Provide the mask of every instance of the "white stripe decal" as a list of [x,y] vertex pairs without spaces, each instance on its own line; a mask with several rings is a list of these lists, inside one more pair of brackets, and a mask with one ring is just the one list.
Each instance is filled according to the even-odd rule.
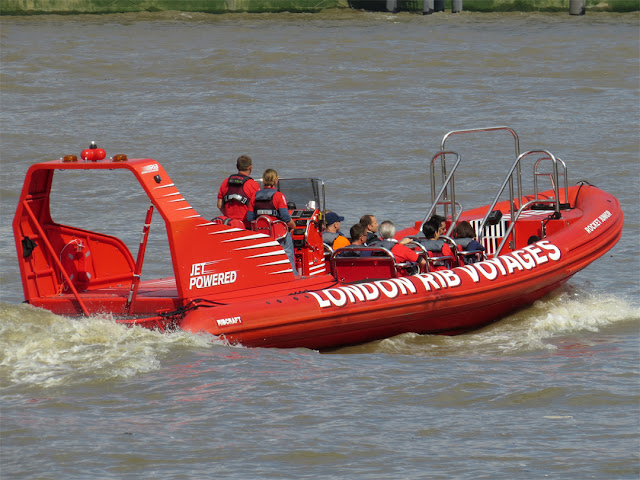
[[[261,239],[266,238],[270,238],[269,236],[262,234],[257,233],[259,234],[248,235],[240,237],[235,237],[230,239],[224,240],[223,239],[223,243],[230,242],[245,240],[256,239],[260,238]],[[240,231],[240,229],[237,230]]]
[[171,187],[174,187],[175,185],[176,184],[173,183],[169,184],[161,186],[156,187],[153,189],[159,189]]
[[187,216],[184,218],[197,218],[202,216],[198,214],[197,214],[195,215]]
[[257,258],[271,256],[286,255],[286,253],[282,250],[280,251],[273,251],[265,253],[249,256],[246,258]]
[[191,206],[187,207],[178,208],[177,211],[179,211],[193,209],[193,207]]
[[167,203],[174,203],[184,201],[186,200],[184,198],[180,198],[180,199],[171,200]]
[[285,259],[273,262],[266,263],[258,265],[259,267],[266,266],[277,265],[289,263],[291,262],[287,259]]
[[269,273],[271,274],[277,274],[293,272],[293,270],[291,269],[286,269],[288,270],[284,270],[273,272]]
[[[223,230],[219,231],[209,232],[209,235],[214,235],[224,233],[236,232],[243,231],[245,230],[233,227],[230,227],[230,228]],[[211,225],[214,223],[209,223],[211,224],[203,224],[206,225]]]
[[235,249],[235,250],[239,250],[252,249],[264,247],[273,247],[280,246],[279,242],[274,241],[270,241],[272,242],[269,242],[241,247]]

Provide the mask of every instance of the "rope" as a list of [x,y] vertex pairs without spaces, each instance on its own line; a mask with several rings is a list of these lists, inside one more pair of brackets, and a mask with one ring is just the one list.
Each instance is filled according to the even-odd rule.
[[[175,317],[179,317],[183,318],[187,313],[198,308],[202,307],[211,308],[217,306],[226,305],[226,304],[209,300],[203,299],[195,299],[182,306],[171,312],[158,313],[159,316],[168,319],[172,319]],[[199,304],[201,303],[206,303],[203,305]]]

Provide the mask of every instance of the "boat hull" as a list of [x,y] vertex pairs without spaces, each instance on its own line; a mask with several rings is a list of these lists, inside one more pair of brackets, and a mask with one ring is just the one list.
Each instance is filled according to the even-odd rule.
[[[321,236],[308,236],[311,226],[320,232],[321,212],[314,207],[296,218],[297,248],[320,254],[301,258],[308,273],[297,277],[280,243],[265,233],[227,226],[203,219],[184,198],[161,165],[152,159],[110,160],[87,162],[61,160],[36,164],[29,169],[13,223],[16,245],[26,302],[58,314],[74,316],[111,315],[121,324],[164,330],[179,328],[194,333],[204,332],[232,343],[252,347],[268,347],[325,349],[377,340],[409,332],[424,334],[458,334],[479,328],[531,303],[554,290],[612,248],[621,236],[624,216],[617,198],[587,183],[557,191],[551,191],[494,204],[491,208],[502,214],[502,233],[491,241],[500,242],[507,233],[506,224],[516,223],[508,243],[489,252],[489,260],[405,277],[389,253],[384,263],[378,256],[360,257],[375,267],[358,277],[354,263],[346,266],[351,271],[339,274],[337,263],[331,263],[332,275],[323,260]],[[133,174],[150,200],[137,258],[114,236],[55,223],[51,217],[49,197],[54,173],[59,170],[110,170],[126,170]],[[148,229],[155,208],[165,222],[174,276],[142,281],[141,274]],[[464,211],[457,221],[482,222],[490,206]],[[531,207],[515,220],[511,219],[515,203]],[[419,223],[398,233],[398,237],[419,234]],[[386,270],[377,267],[386,262]]]
[[458,334],[484,326],[530,304],[563,285],[573,275],[584,268],[615,245],[622,232],[623,216],[616,198],[594,187],[585,185],[581,190],[572,188],[575,215],[560,220],[570,225],[541,241],[483,262],[442,271],[392,279],[369,281],[347,285],[334,282],[329,287],[292,293],[287,291],[261,298],[246,298],[208,311],[196,310],[187,314],[180,324],[180,328],[193,332],[207,332],[231,342],[253,347],[302,347],[322,349],[377,340],[408,332],[427,334]]

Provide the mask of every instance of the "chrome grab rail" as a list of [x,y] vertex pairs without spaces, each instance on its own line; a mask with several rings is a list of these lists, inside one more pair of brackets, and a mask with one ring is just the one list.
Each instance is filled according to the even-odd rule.
[[[511,246],[515,249],[515,234],[514,225],[524,208],[536,203],[547,203],[553,205],[556,218],[560,216],[560,207],[569,203],[567,169],[566,164],[547,150],[532,150],[521,154],[519,138],[514,130],[505,126],[495,126],[489,127],[457,130],[451,131],[444,135],[440,147],[441,151],[432,157],[430,168],[431,172],[431,195],[432,203],[420,227],[435,213],[438,205],[445,205],[445,217],[448,217],[448,210],[450,206],[452,221],[447,234],[452,231],[462,211],[462,206],[455,202],[455,173],[461,161],[461,157],[458,153],[451,151],[445,151],[446,142],[451,137],[455,135],[484,132],[501,131],[507,131],[513,136],[516,158],[493,201],[487,211],[478,229],[478,241],[482,243],[489,218],[505,189],[509,185],[510,222],[499,246],[494,255],[498,255],[510,235],[512,236]],[[518,209],[518,204],[522,205],[526,200],[523,192],[521,163],[524,158],[533,154],[541,154],[546,155],[537,160],[533,168],[533,176],[534,200],[526,203]],[[554,196],[554,199],[539,199],[538,177],[549,176]],[[442,156],[441,164],[442,186],[436,195],[436,180],[435,161]],[[456,155],[457,159],[450,173],[447,173],[446,162],[446,154]],[[547,161],[552,161],[552,173],[540,172],[540,164]],[[563,184],[565,204],[561,204],[559,178],[561,174],[563,178]],[[514,189],[514,176],[516,184]],[[459,212],[456,207],[460,206]]]
[[[501,242],[495,250],[494,257],[499,255],[499,254],[513,230],[516,222],[519,217],[523,211],[533,204],[542,203],[554,203],[558,204],[555,199],[550,199],[544,200],[534,199],[524,204],[519,208],[511,222],[510,222],[508,227]],[[515,243],[515,234],[513,240]],[[515,244],[510,247],[514,248]]]
[[[511,248],[515,248],[515,233],[513,227],[522,210],[521,206],[517,215],[515,211],[515,204],[516,198],[513,189],[513,174],[517,171],[520,176],[520,162],[526,157],[532,154],[544,154],[548,156],[543,159],[539,159],[535,166],[537,166],[541,160],[547,159],[553,161],[553,182],[554,200],[538,200],[537,198],[525,204],[528,205],[539,202],[555,204],[554,210],[556,215],[560,217],[560,209],[558,185],[558,164],[557,160],[553,154],[546,150],[532,150],[524,153],[518,156],[508,173],[493,201],[489,207],[481,224],[478,234],[478,240],[481,241],[484,233],[484,229],[489,216],[498,202],[507,185],[509,185],[509,196],[511,221],[503,240],[493,256],[497,256],[505,242],[509,232],[513,235]],[[522,203],[523,196],[520,189],[517,196],[518,203]],[[566,185],[566,164],[564,174]],[[569,191],[565,191],[566,196]]]
[[[432,204],[421,224],[421,229],[424,224],[435,212],[437,205],[445,205],[444,217],[448,217],[448,206],[451,205],[451,211],[452,222],[447,233],[449,234],[454,227],[462,211],[462,206],[455,201],[455,179],[454,174],[458,167],[461,161],[461,157],[457,152],[451,151],[445,151],[446,140],[455,135],[483,132],[500,131],[504,130],[510,133],[514,138],[516,158],[520,156],[520,152],[519,137],[513,129],[505,126],[493,126],[489,127],[457,130],[451,131],[444,135],[441,144],[440,152],[433,156],[431,162],[431,184]],[[441,166],[441,174],[443,179],[443,184],[437,195],[435,193],[436,186],[435,181],[436,176],[435,171],[435,161],[442,156]],[[451,172],[447,174],[446,163],[446,154],[451,154],[456,155],[457,160]],[[518,169],[518,190],[522,190],[520,174]],[[449,197],[447,194],[447,187],[451,182],[451,192]],[[456,205],[460,205],[460,209],[456,211]],[[444,194],[444,201],[441,200]]]
[[[356,246],[354,247],[345,247],[337,249],[331,254],[330,261],[332,271],[336,273],[336,264],[338,259],[343,259],[355,262],[373,260],[391,260],[397,273],[399,269],[410,269],[416,266],[416,264],[409,262],[398,263],[390,250],[383,247],[375,246]],[[363,252],[371,252],[371,256],[363,256],[359,254]],[[385,255],[374,255],[374,253],[382,253]],[[349,255],[349,253],[358,253],[358,255]]]
[[[430,166],[431,174],[431,184],[432,204],[421,224],[420,229],[435,212],[437,205],[441,204],[445,205],[445,217],[448,213],[446,206],[450,204],[452,211],[452,215],[457,220],[462,210],[461,208],[455,216],[457,202],[455,200],[455,173],[462,160],[460,155],[456,152],[452,151],[442,151],[437,153],[432,157]],[[436,186],[435,161],[442,156],[441,166],[443,181],[442,186],[437,195],[435,194]],[[450,173],[447,175],[446,166],[446,154],[455,155],[456,161]],[[451,183],[450,196],[447,194],[447,188]],[[444,201],[441,201],[444,194]]]

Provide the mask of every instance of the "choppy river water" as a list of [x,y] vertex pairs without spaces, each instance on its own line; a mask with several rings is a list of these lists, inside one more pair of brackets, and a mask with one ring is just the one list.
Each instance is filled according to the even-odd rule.
[[[640,263],[638,253],[640,183],[638,14],[592,14],[585,16],[526,14],[397,15],[339,11],[312,15],[213,15],[170,13],[96,16],[1,17],[1,183],[0,424],[0,475],[3,479],[256,478],[416,479],[421,478],[639,478]],[[457,337],[406,335],[323,354],[308,350],[247,349],[227,346],[211,338],[183,333],[168,335],[116,326],[108,317],[75,321],[24,305],[10,224],[28,165],[78,152],[94,140],[108,152],[158,159],[199,213],[214,216],[217,187],[241,153],[252,155],[257,173],[273,167],[283,176],[318,176],[327,182],[328,206],[346,217],[346,229],[366,212],[404,227],[423,217],[428,196],[427,162],[448,130],[506,124],[519,132],[522,150],[548,149],[568,163],[570,184],[586,179],[621,198],[626,228],[617,247],[572,279],[564,289],[480,331]],[[55,219],[88,228],[110,227],[134,244],[139,237],[146,204],[130,224],[129,218],[141,196],[124,183],[115,190],[93,180],[68,176],[56,192],[64,207]],[[511,162],[513,147],[493,138],[455,145],[474,167],[456,190],[464,204],[485,204]],[[154,277],[169,265],[162,242],[151,239],[144,274]]]

